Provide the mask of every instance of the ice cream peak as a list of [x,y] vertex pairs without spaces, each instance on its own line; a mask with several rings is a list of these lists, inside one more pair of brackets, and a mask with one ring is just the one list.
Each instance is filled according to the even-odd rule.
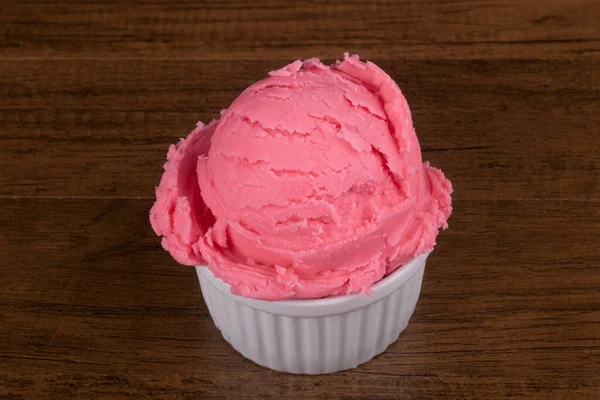
[[157,201],[151,212],[151,221],[156,233],[163,236],[163,245],[177,261],[190,265],[206,264],[216,276],[230,284],[234,294],[269,300],[292,298],[315,298],[361,291],[368,293],[370,286],[415,256],[431,250],[440,227],[444,227],[451,210],[451,185],[441,171],[423,163],[408,104],[395,82],[374,64],[346,54],[344,60],[329,67],[314,59],[294,62],[246,89],[217,120],[205,127],[201,124],[185,139],[170,149],[164,175],[157,191]]

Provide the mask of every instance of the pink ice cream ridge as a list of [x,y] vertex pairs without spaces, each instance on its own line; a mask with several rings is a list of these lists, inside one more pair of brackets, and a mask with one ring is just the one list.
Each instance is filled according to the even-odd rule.
[[156,194],[157,199],[150,213],[150,220],[156,234],[163,237],[162,245],[180,263],[193,266],[204,265],[230,286],[233,294],[266,300],[319,298],[361,292],[369,295],[371,286],[416,256],[432,250],[440,227],[445,229],[451,210],[452,186],[441,171],[423,162],[407,101],[394,81],[376,65],[346,54],[343,59],[328,67],[315,58],[291,63],[249,87],[215,120],[206,126],[201,123],[184,139],[170,147],[164,173]]

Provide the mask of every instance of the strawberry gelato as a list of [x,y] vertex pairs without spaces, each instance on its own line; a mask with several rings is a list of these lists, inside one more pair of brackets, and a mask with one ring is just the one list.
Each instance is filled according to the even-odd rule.
[[346,54],[343,61],[327,67],[317,59],[296,61],[246,89],[218,119],[207,125],[200,123],[189,136],[170,148],[164,174],[156,192],[157,200],[151,211],[150,220],[157,235],[163,236],[162,245],[178,262],[188,265],[207,265],[214,275],[229,284],[234,294],[266,300],[319,298],[361,291],[367,295],[372,285],[416,256],[432,250],[439,228],[446,228],[451,209],[451,184],[440,170],[423,163],[408,104],[395,82],[374,64]]

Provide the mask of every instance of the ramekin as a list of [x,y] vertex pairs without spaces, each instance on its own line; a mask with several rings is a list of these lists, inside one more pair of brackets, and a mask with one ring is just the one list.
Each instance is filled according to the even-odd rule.
[[396,340],[406,327],[418,301],[427,257],[427,253],[415,258],[373,286],[371,295],[357,294],[310,300],[263,301],[234,295],[230,291],[230,286],[214,276],[210,270],[203,266],[196,267],[204,299],[214,322],[226,341],[243,356],[262,366],[279,371],[297,374],[326,374],[354,368],[381,353]]

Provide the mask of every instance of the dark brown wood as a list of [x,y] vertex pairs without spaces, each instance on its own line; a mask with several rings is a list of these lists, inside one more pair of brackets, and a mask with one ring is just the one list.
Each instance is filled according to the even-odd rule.
[[255,59],[323,56],[333,58],[345,51],[359,52],[365,57],[377,59],[392,58],[549,58],[596,57],[600,51],[599,8],[596,0],[504,0],[428,1],[424,4],[418,1],[396,0],[296,1],[262,0],[249,3],[242,0],[227,1],[211,0],[199,2],[194,0],[182,1],[157,0],[146,2],[125,1],[113,2],[71,0],[67,1],[28,0],[17,6],[8,1],[0,16],[0,23],[4,26],[0,41],[0,57],[45,59],[49,57],[84,58],[132,58]]
[[[0,169],[14,171],[0,176],[0,195],[39,196],[90,196],[151,197],[159,180],[168,145],[188,134],[198,120],[211,121],[246,87],[288,61],[281,60],[230,62],[226,61],[171,61],[113,60],[107,61],[51,60],[47,61],[5,61],[0,64],[0,121],[6,128],[0,134],[0,145],[8,151],[0,163]],[[404,61],[380,60],[379,64],[398,81],[411,104],[414,121],[427,160],[443,167],[456,186],[456,199],[500,199],[531,198],[589,199],[600,197],[599,133],[600,85],[595,60],[555,61],[494,60],[490,61]],[[45,168],[39,169],[39,159],[47,160]]]
[[[410,327],[387,352],[354,371],[322,377],[291,376],[266,370],[242,358],[221,338],[208,315],[192,268],[177,266],[159,246],[146,218],[151,200],[119,199],[2,199],[0,205],[4,211],[0,222],[5,228],[0,281],[3,322],[0,328],[0,372],[4,394],[51,390],[54,395],[156,395],[173,396],[244,394],[321,398],[334,390],[347,397],[367,397],[374,392],[384,399],[403,394],[419,398],[449,395],[453,397],[522,396],[534,394],[557,398],[581,398],[598,392],[600,282],[597,222],[600,218],[599,204],[587,201],[457,201],[450,229],[440,237],[439,244],[428,265],[421,299]],[[548,244],[561,244],[555,252]]]
[[[596,1],[366,1],[284,2],[272,0],[217,2],[63,2],[39,1],[3,2],[0,14],[0,253],[0,399],[224,398],[455,399],[531,398],[550,399],[599,399],[600,395],[600,77],[600,4]],[[425,159],[442,168],[455,184],[453,216],[428,263],[419,304],[408,328],[384,354],[352,371],[323,376],[295,376],[267,370],[241,357],[224,341],[210,319],[193,269],[177,265],[161,247],[147,219],[168,145],[188,133],[197,120],[210,121],[247,86],[285,63],[304,57],[339,58],[343,51],[356,51],[378,63],[398,81],[410,103]]]

